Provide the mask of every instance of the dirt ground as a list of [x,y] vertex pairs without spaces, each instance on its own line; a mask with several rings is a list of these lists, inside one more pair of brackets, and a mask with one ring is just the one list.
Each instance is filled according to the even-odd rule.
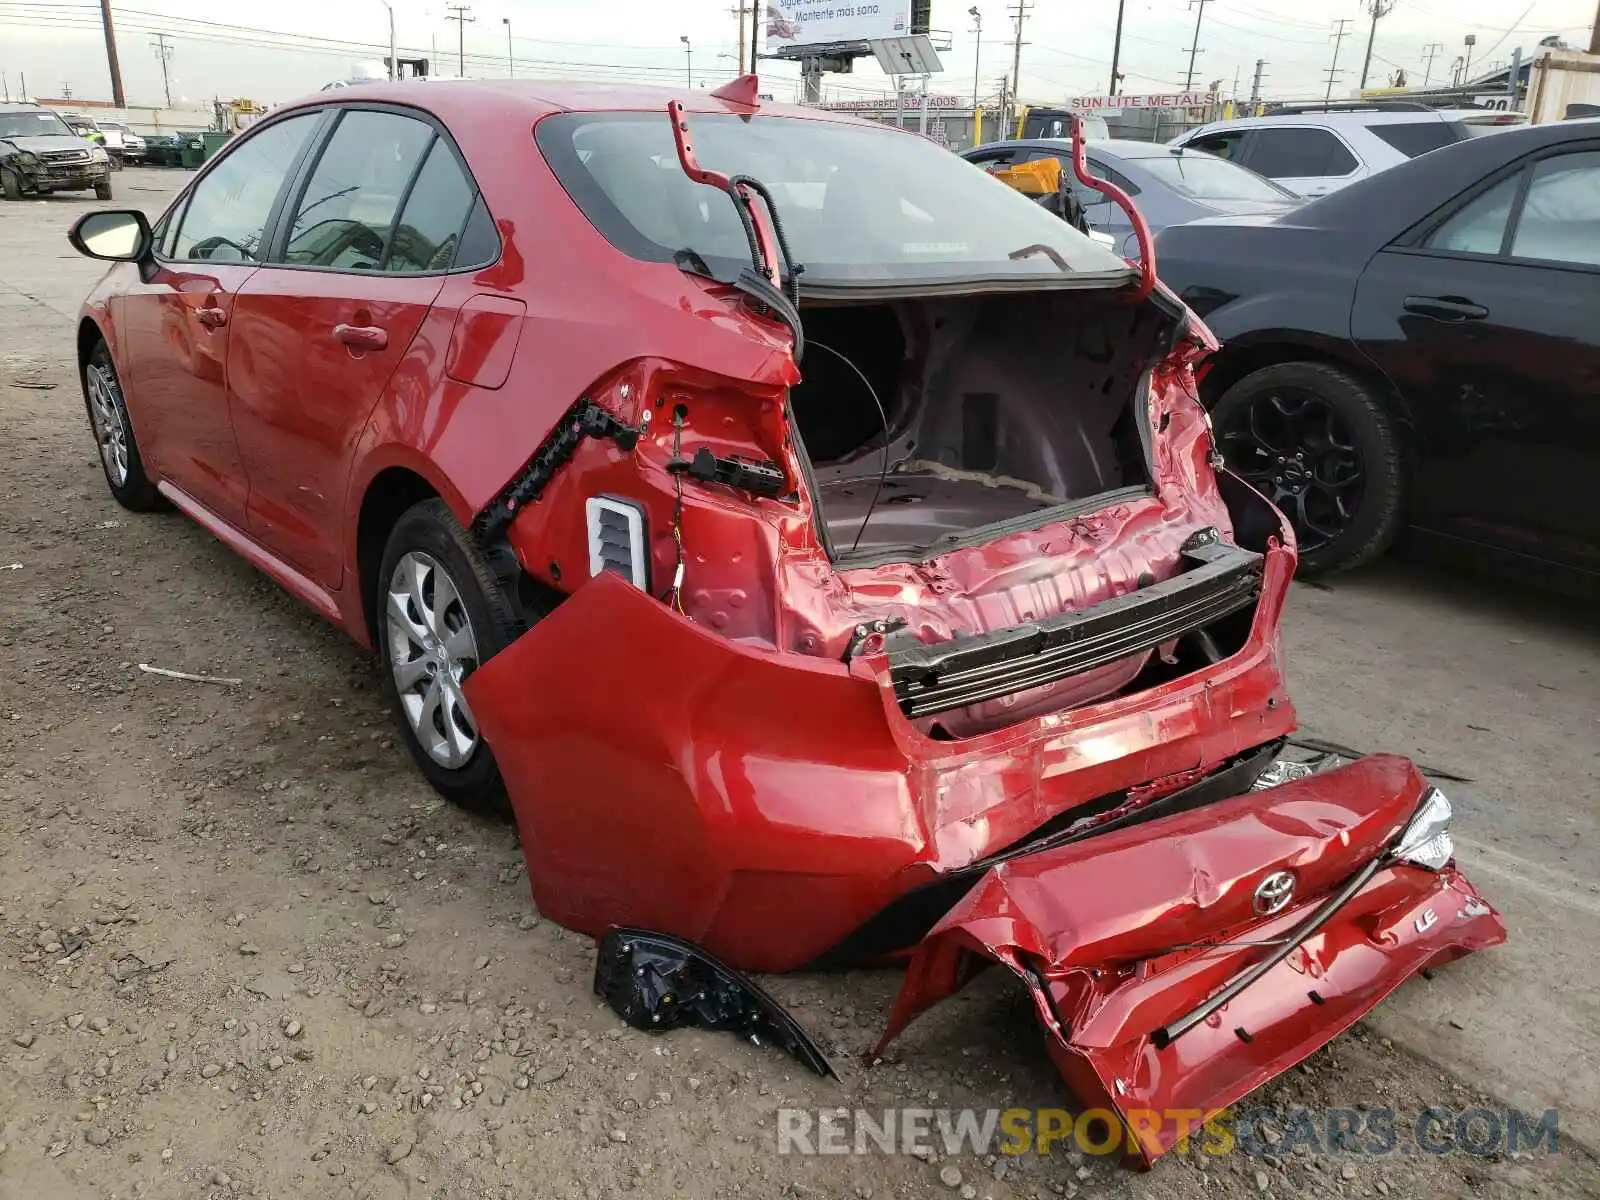
[[[775,1125],[780,1107],[1059,1107],[1068,1101],[1022,995],[990,977],[911,1027],[886,1065],[861,1068],[899,982],[894,970],[762,980],[829,1047],[842,1081],[816,1079],[777,1051],[691,1030],[657,1037],[628,1030],[592,995],[593,946],[534,911],[513,827],[446,807],[424,785],[397,744],[368,658],[181,516],[131,516],[108,496],[86,426],[65,323],[39,343],[0,343],[0,442],[9,452],[0,483],[0,1197],[396,1197],[814,1196],[1113,1197],[1600,1197],[1600,1167],[1567,1138],[1555,1154],[1169,1156],[1147,1174],[1082,1154],[803,1157],[777,1154]],[[1374,1029],[1359,1028],[1250,1099],[1287,1113],[1294,1105],[1392,1106],[1401,1112],[1500,1103],[1499,1091],[1401,1049]],[[145,674],[139,663],[243,680],[234,687]],[[18,301],[0,315],[35,329]],[[81,204],[62,201],[61,225]]]

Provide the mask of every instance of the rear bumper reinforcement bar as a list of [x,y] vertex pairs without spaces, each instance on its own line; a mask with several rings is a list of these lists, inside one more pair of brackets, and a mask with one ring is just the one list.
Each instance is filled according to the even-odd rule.
[[907,717],[917,717],[967,706],[1048,683],[1159,646],[1255,602],[1262,588],[1263,556],[1220,541],[1215,530],[1206,529],[1191,537],[1182,548],[1186,570],[1170,579],[1080,610],[988,633],[927,646],[904,632],[889,639],[889,674],[898,700]]

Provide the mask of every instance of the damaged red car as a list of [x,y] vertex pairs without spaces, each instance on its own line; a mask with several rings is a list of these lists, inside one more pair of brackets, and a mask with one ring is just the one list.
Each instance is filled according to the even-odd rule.
[[87,300],[77,332],[86,405],[112,492],[129,509],[178,508],[378,654],[410,752],[436,789],[462,803],[510,799],[541,910],[608,943],[597,984],[646,1028],[688,1019],[778,1029],[803,1051],[805,1035],[737,971],[908,960],[889,1033],[996,962],[1031,991],[1052,1055],[1081,1101],[1121,1113],[1147,1159],[1173,1144],[1172,1110],[1221,1107],[1321,1046],[1416,970],[1502,939],[1500,919],[1453,867],[1447,801],[1404,760],[1378,756],[1319,772],[1280,761],[1296,720],[1283,684],[1279,619],[1296,558],[1291,530],[1261,495],[1221,469],[1193,370],[1215,346],[1204,326],[1155,280],[1152,249],[1138,268],[927,140],[832,113],[762,104],[749,77],[716,93],[652,93],[540,82],[364,85],[284,107],[232,142],[152,227],[138,211],[87,214],[71,235],[81,251],[117,262]]

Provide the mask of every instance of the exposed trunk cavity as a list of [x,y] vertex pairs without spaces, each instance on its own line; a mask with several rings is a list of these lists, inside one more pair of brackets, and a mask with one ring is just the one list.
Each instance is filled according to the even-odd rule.
[[791,390],[790,401],[801,441],[813,467],[818,512],[837,557],[862,561],[912,558],[956,544],[970,534],[1123,489],[1150,487],[1141,381],[1170,345],[1174,322],[1152,303],[1129,304],[1104,289],[808,303],[803,308],[807,348],[803,381]]

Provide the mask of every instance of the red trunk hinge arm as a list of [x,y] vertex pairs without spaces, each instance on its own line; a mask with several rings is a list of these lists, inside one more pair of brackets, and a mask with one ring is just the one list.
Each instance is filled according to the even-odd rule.
[[690,141],[685,110],[681,101],[672,100],[667,106],[679,162],[686,175],[695,182],[722,190],[732,198],[745,223],[747,234],[750,238],[754,268],[775,287],[781,287],[778,240],[764,203],[757,203],[757,194],[753,188],[722,173],[705,168],[699,164]]
[[1077,178],[1083,185],[1101,193],[1117,204],[1129,216],[1140,251],[1141,285],[1132,299],[1141,301],[1153,290],[1157,281],[1154,245],[1150,228],[1126,192],[1112,182],[1091,176],[1087,167],[1082,122],[1077,116],[1071,116],[1073,170]]

